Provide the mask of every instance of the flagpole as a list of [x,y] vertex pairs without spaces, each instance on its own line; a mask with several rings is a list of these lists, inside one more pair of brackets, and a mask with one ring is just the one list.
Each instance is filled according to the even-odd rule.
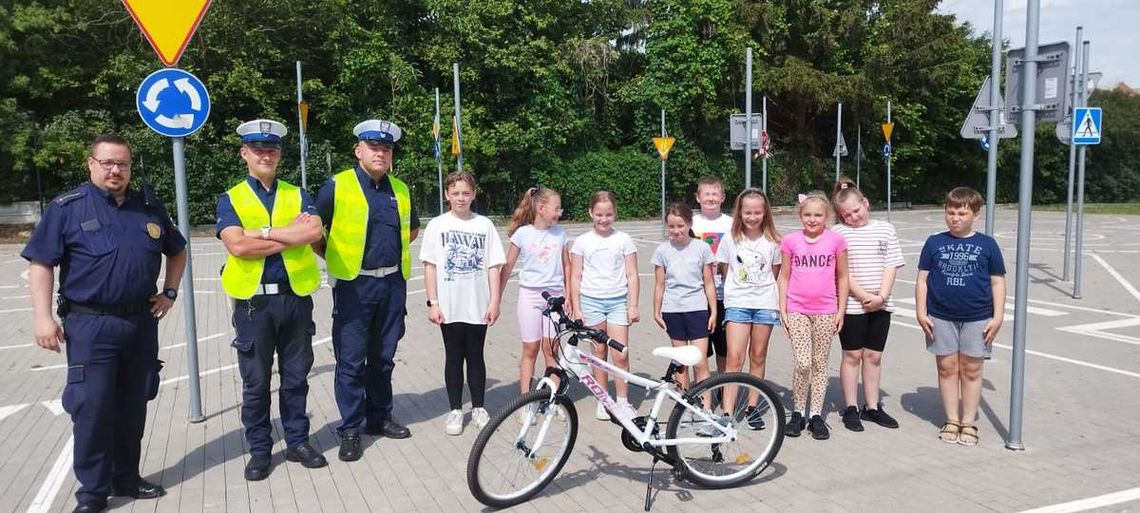
[[842,103],[838,103],[837,120],[836,144],[835,149],[835,170],[836,182],[838,182],[840,171],[840,161],[841,155],[840,140],[842,136],[841,132],[842,128]]
[[457,63],[453,63],[453,68],[454,110],[454,137],[457,142],[459,150],[456,159],[456,171],[462,171],[462,167],[461,130],[460,99],[459,68]]
[[443,186],[442,161],[440,143],[440,104],[439,87],[435,88],[435,116],[433,125],[434,147],[434,153],[437,166],[437,171],[439,191],[438,200],[439,198],[439,209],[441,216],[444,212],[443,199],[444,193]]
[[300,170],[301,176],[301,188],[307,190],[306,156],[305,148],[306,144],[305,131],[305,115],[303,111],[302,78],[301,61],[297,60],[296,65],[297,94],[299,133]]
[[861,162],[863,154],[861,143],[861,123],[857,123],[857,150],[855,158],[857,171],[856,184],[856,188],[861,188]]
[[[761,120],[762,131],[766,137],[762,137],[761,143],[761,149],[763,157],[762,164],[762,190],[766,195],[767,189],[767,169],[768,153],[770,145],[770,136],[767,132],[768,126],[767,101],[766,95],[764,95],[762,101],[762,122]],[[768,144],[764,143],[767,138]]]

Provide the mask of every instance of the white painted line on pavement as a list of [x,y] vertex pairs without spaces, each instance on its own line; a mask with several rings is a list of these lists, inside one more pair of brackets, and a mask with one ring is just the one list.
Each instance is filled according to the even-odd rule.
[[25,286],[21,285],[0,285],[0,289],[11,289],[22,288]]
[[73,459],[74,434],[68,440],[56,460],[28,509],[26,513],[44,513],[50,510],[53,501],[64,481],[71,470]]
[[1060,331],[1068,332],[1136,345],[1140,345],[1140,338],[1130,336],[1116,333],[1109,333],[1104,330],[1136,326],[1140,324],[1140,318],[1132,318],[1113,321],[1078,325],[1056,328]]
[[1126,490],[1089,498],[1023,511],[1020,513],[1069,513],[1104,507],[1140,499],[1140,488],[1135,488]]
[[32,311],[32,308],[15,308],[17,309],[12,309],[0,310],[0,314],[11,313],[23,312],[27,312]]
[[1102,258],[1099,255],[1093,254],[1088,255],[1095,260],[1133,296],[1138,301],[1140,301],[1140,292],[1134,286],[1112,267]]
[[57,417],[65,412],[63,408],[61,399],[55,399],[53,400],[41,401],[40,404],[50,411]]
[[35,344],[16,344],[18,345],[14,345],[0,346],[0,350],[13,349],[29,347],[31,347]]
[[[1041,308],[1031,306],[1027,306],[1027,313],[1050,317],[1054,317],[1068,315],[1068,313],[1060,311]],[[911,304],[915,304],[915,298],[897,298],[893,301],[900,303]],[[1005,307],[1006,311],[1013,311],[1013,303],[1006,303]],[[1008,313],[1005,320],[1009,320],[1013,318]]]
[[25,408],[31,404],[26,402],[25,404],[11,405],[4,406],[0,406],[0,421],[9,416]]
[[9,300],[26,299],[30,298],[30,295],[20,295],[16,296],[8,296],[0,298],[0,300]]
[[[199,377],[210,375],[239,367],[236,363],[228,365],[200,372]],[[160,385],[167,385],[188,379],[188,374],[176,377],[167,379],[160,382]],[[313,342],[312,346],[322,345],[331,341],[331,336],[328,336]]]

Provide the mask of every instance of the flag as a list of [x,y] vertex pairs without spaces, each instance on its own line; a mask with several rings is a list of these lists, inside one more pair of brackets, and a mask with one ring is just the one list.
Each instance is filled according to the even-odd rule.
[[433,139],[434,143],[433,146],[435,158],[438,162],[441,158],[441,143],[440,139],[441,133],[440,115],[437,109],[433,124]]
[[461,149],[458,128],[455,118],[453,116],[453,130],[451,140],[451,155],[454,157],[459,157],[461,154]]

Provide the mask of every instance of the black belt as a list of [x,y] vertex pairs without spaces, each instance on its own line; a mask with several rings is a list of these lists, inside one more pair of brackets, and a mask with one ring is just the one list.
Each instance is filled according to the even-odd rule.
[[137,314],[149,311],[152,305],[149,301],[134,303],[116,304],[106,305],[90,303],[83,303],[66,300],[61,297],[59,305],[61,316],[65,316],[69,313],[75,313],[95,315],[125,316]]

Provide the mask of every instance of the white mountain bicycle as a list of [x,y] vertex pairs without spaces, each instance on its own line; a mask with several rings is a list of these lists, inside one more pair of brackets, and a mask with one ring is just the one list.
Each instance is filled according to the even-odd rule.
[[[649,453],[653,458],[644,507],[649,510],[654,467],[659,460],[671,465],[676,477],[705,488],[727,488],[752,480],[775,459],[784,437],[784,408],[768,382],[746,373],[722,373],[696,384],[689,390],[683,390],[673,377],[706,356],[695,346],[657,347],[652,354],[671,360],[661,380],[648,379],[624,371],[592,355],[593,344],[604,344],[623,353],[627,348],[600,330],[584,327],[580,321],[567,318],[563,310],[564,298],[543,294],[548,306],[542,313],[559,327],[554,349],[559,358],[559,368],[549,368],[536,389],[515,399],[495,413],[477,437],[468,459],[467,482],[474,497],[485,505],[498,508],[513,506],[531,499],[555,478],[567,461],[574,446],[578,429],[578,417],[573,401],[566,395],[571,376],[579,380],[609,412],[612,422],[622,427],[621,442],[629,451]],[[654,398],[648,415],[634,417],[622,410],[590,373],[594,367],[647,390]],[[662,431],[659,416],[668,398],[675,403]],[[582,341],[588,341],[590,348],[578,348]]]

